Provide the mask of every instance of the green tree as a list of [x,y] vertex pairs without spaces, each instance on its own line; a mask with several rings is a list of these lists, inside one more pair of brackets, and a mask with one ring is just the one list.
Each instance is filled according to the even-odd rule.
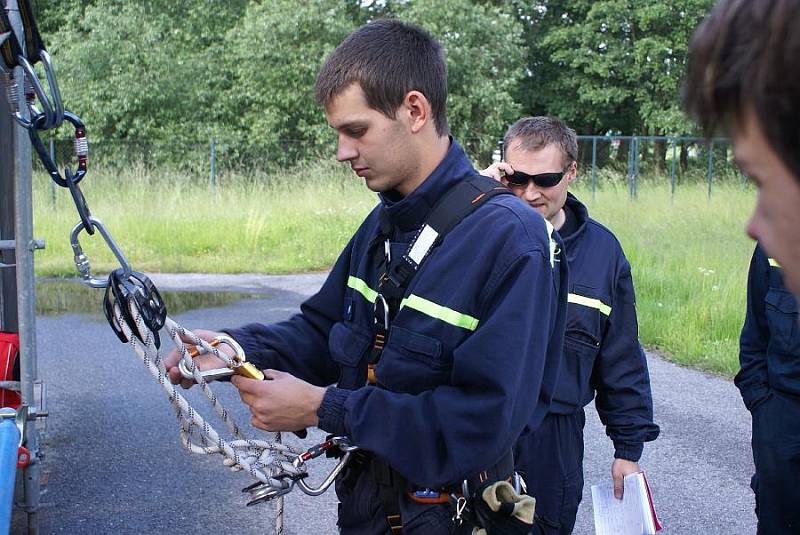
[[313,91],[316,76],[323,61],[341,40],[356,27],[350,16],[352,10],[342,9],[341,2],[333,0],[315,0],[299,3],[289,0],[274,0],[264,3],[250,3],[239,25],[229,30],[224,45],[225,71],[231,85],[222,97],[223,112],[219,117],[220,135],[246,152],[248,146],[261,152],[267,160],[286,162],[314,152],[321,147],[330,147],[333,136],[326,123],[323,111],[315,104]]
[[470,155],[480,163],[487,163],[496,144],[509,124],[518,118],[520,107],[512,95],[525,73],[524,60],[523,26],[508,8],[474,3],[469,0],[417,0],[395,6],[395,13],[403,19],[424,27],[445,46],[449,75],[448,117],[453,134],[463,144]]

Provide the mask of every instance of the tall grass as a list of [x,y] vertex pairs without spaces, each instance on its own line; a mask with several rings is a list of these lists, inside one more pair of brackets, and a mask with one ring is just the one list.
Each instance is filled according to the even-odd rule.
[[[291,174],[270,176],[258,173],[253,176],[233,175],[221,176],[216,191],[211,191],[207,182],[189,179],[186,175],[174,171],[152,172],[141,168],[115,174],[93,170],[81,184],[93,214],[101,219],[135,268],[146,271],[235,273],[240,272],[283,273],[325,269],[333,263],[341,249],[363,218],[377,202],[375,196],[366,191],[360,180],[338,167],[320,165],[292,170]],[[49,188],[44,176],[35,175],[34,222],[36,236],[46,238],[47,249],[37,256],[37,273],[43,275],[71,275],[75,272],[69,240],[69,231],[78,219],[68,193],[63,190],[57,191],[55,207],[51,202]],[[118,264],[99,235],[88,236],[83,231],[78,238],[95,271],[106,272]]]
[[[283,273],[322,270],[331,266],[345,243],[377,200],[346,168],[321,163],[282,174],[223,175],[214,193],[206,182],[172,171],[154,172],[141,168],[115,173],[92,170],[81,185],[94,214],[102,220],[136,269],[147,271],[232,273],[239,272]],[[642,343],[660,349],[679,362],[731,376],[737,368],[737,339],[743,316],[747,267],[753,244],[743,235],[743,226],[754,199],[753,191],[732,179],[728,185],[716,183],[710,200],[704,183],[679,185],[673,198],[667,181],[640,183],[637,200],[630,200],[623,180],[602,179],[593,202],[588,180],[577,184],[574,192],[589,205],[590,214],[616,233],[633,267]],[[58,190],[55,206],[51,204],[49,186],[45,175],[34,175],[35,235],[47,239],[47,249],[36,254],[38,275],[74,275],[68,235],[77,218],[67,191]],[[104,273],[118,265],[100,235],[79,237],[96,273]]]

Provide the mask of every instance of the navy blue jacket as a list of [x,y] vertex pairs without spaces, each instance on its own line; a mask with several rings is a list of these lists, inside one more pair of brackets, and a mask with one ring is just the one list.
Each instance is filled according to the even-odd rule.
[[587,208],[569,193],[566,203],[578,220],[578,229],[563,239],[569,266],[569,300],[563,361],[550,412],[569,414],[586,405],[594,398],[597,411],[615,447],[615,457],[636,461],[641,457],[644,442],[653,440],[659,435],[659,427],[654,423],[650,381],[645,355],[639,343],[634,290],[630,266],[618,241],[611,231],[589,217]]
[[525,426],[536,427],[548,410],[560,358],[566,297],[558,288],[566,278],[566,266],[557,261],[558,237],[547,223],[513,195],[499,195],[489,200],[448,233],[442,243],[432,251],[410,283],[376,369],[379,387],[365,386],[367,359],[373,338],[374,304],[378,275],[369,248],[379,229],[379,211],[383,208],[399,230],[393,250],[404,251],[437,200],[457,182],[476,173],[460,147],[452,140],[448,154],[432,174],[409,196],[394,201],[381,194],[381,203],[365,220],[341,254],[320,291],[301,305],[301,313],[282,323],[271,325],[253,324],[227,331],[244,347],[248,358],[260,367],[284,370],[316,385],[330,385],[318,412],[320,429],[349,437],[356,445],[381,457],[413,484],[430,488],[455,483],[496,463],[508,451]]
[[794,297],[784,286],[781,270],[777,263],[767,257],[761,247],[757,245],[753,254],[749,270],[746,317],[740,338],[740,370],[735,379],[746,406],[751,411],[769,396],[772,390],[800,397],[800,327],[798,323],[798,304]]

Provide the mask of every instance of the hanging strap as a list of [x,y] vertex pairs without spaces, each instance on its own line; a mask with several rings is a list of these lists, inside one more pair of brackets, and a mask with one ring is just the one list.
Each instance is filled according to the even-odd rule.
[[18,0],[18,7],[23,28],[23,36],[25,44],[25,53],[23,50],[10,22],[5,4],[0,9],[0,36],[9,33],[6,40],[0,46],[0,55],[9,71],[20,65],[17,57],[22,56],[29,60],[30,64],[34,64],[40,60],[41,52],[46,50],[35,20],[30,0]]

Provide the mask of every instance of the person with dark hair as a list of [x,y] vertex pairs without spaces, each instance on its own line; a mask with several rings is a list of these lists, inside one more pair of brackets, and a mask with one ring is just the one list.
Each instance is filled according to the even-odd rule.
[[[246,351],[248,361],[265,370],[266,382],[234,376],[233,382],[251,411],[253,426],[274,432],[316,426],[361,448],[337,482],[340,531],[346,534],[431,534],[470,533],[478,525],[492,534],[535,532],[533,499],[520,494],[513,468],[512,446],[525,426],[537,426],[547,411],[560,360],[566,307],[567,262],[560,262],[558,238],[546,221],[493,181],[478,174],[449,132],[446,118],[447,74],[442,46],[422,29],[396,20],[376,20],[351,33],[327,58],[317,78],[316,97],[338,137],[337,160],[347,163],[381,199],[345,247],[319,292],[304,302],[298,315],[276,325],[253,324],[226,330]],[[176,368],[177,354],[167,357],[170,379],[189,387]],[[218,358],[204,354],[196,361],[203,368],[220,366]],[[198,331],[207,340],[220,333]]]
[[800,533],[800,488],[797,483],[800,473],[800,325],[798,321],[798,302],[784,287],[781,266],[757,245],[751,261],[748,279],[746,316],[740,339],[740,370],[734,379],[747,408],[752,413],[752,444],[755,472],[751,480],[751,486],[755,494],[759,534]]
[[537,429],[529,429],[520,437],[515,450],[516,467],[528,483],[528,493],[537,500],[537,515],[553,526],[550,532],[565,535],[572,532],[583,490],[584,406],[594,399],[597,411],[615,448],[611,471],[616,497],[622,498],[624,476],[641,471],[638,462],[643,452],[643,443],[657,438],[660,428],[654,423],[649,373],[644,353],[638,341],[638,329],[631,268],[618,241],[611,231],[589,217],[587,209],[568,189],[577,176],[577,135],[563,121],[554,117],[526,117],[513,124],[503,137],[504,159],[482,172],[501,181],[552,224],[562,237],[570,275],[566,332],[562,363],[550,411]]
[[685,108],[709,136],[721,128],[731,133],[737,165],[755,182],[759,191],[757,204],[747,226],[747,233],[761,244],[765,252],[782,266],[785,285],[798,297],[800,292],[800,69],[797,62],[800,57],[800,3],[795,0],[720,0],[697,29],[689,48],[689,68],[684,94]]
[[800,56],[800,3],[795,0],[720,0],[697,29],[690,46],[688,74],[684,90],[684,107],[709,136],[721,129],[731,134],[736,162],[758,187],[758,200],[746,232],[758,242],[749,270],[747,313],[740,339],[740,370],[735,381],[752,416],[752,444],[755,467],[751,485],[755,493],[759,534],[800,533],[800,515],[796,506],[800,497],[797,481],[800,476],[800,336],[796,301],[800,294],[800,70],[797,63]]

